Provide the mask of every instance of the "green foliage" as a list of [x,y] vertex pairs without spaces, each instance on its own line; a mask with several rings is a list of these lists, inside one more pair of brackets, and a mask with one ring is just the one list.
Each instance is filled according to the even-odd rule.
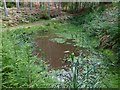
[[50,19],[50,17],[47,13],[43,13],[41,18],[44,19]]
[[72,84],[71,87],[74,88],[78,88],[78,80],[77,82],[78,78],[78,69],[79,61],[77,60],[75,60],[75,56],[74,53],[71,53],[70,57],[71,59],[71,71],[72,71],[71,75],[72,73],[71,77],[72,75],[71,84]]
[[[32,16],[34,15],[29,15],[25,17],[27,21],[31,21],[31,22],[40,20],[38,19],[37,19],[36,15]],[[40,17],[40,16],[39,15],[39,17]]]
[[[95,9],[92,9],[92,11],[90,11],[80,14],[82,15],[76,16],[74,17],[69,19],[68,22],[77,26],[81,26],[82,32],[83,33],[85,33],[88,38],[86,39],[91,38],[90,40],[91,42],[87,44],[91,44],[93,47],[98,48],[102,48],[111,49],[116,52],[116,56],[119,58],[120,55],[119,48],[120,43],[119,45],[120,40],[119,39],[120,35],[119,32],[120,32],[118,28],[118,10],[117,5],[113,6],[115,7],[105,8],[108,7],[103,4],[100,5],[100,6]],[[84,39],[82,38],[83,39],[83,43],[84,43]]]
[[116,6],[117,4],[118,6],[119,2],[112,2],[112,4]]
[[92,12],[88,11],[87,13],[87,11],[81,14],[82,15],[71,17],[73,18],[68,19],[68,23],[69,22],[73,24],[78,26],[84,24],[84,23],[88,24],[86,23],[91,22],[94,16],[94,14]]
[[2,87],[5,88],[11,87],[20,88],[26,87],[27,88],[40,88],[53,87],[53,86],[56,81],[52,76],[48,73],[46,65],[43,62],[41,58],[37,58],[36,56],[33,56],[33,50],[32,45],[34,44],[30,41],[32,41],[32,33],[29,31],[24,31],[24,29],[17,29],[19,30],[7,31],[3,32],[2,39],[2,79]]
[[98,4],[96,3],[82,2],[63,2],[62,5],[63,10],[69,12],[70,13],[74,13],[78,12],[78,13],[82,11],[82,10],[86,10],[85,11],[89,9],[89,10],[96,7]]
[[98,7],[96,11],[100,13],[102,13],[105,9],[105,4],[103,2],[102,5],[101,3],[99,7]]
[[[8,31],[3,33],[3,37],[2,42],[3,46],[2,51],[3,51],[2,55],[3,59],[3,67],[2,71],[3,77],[3,87],[36,87],[34,88],[41,87],[52,87],[55,82],[47,71],[46,67],[42,61],[41,57],[39,59],[34,56],[33,56],[32,52],[33,50],[31,40],[32,31],[34,30],[36,34],[37,32],[41,33],[41,35],[46,31],[51,30],[51,31],[56,33],[56,35],[60,37],[52,39],[52,41],[55,41],[59,43],[63,43],[68,39],[72,39],[74,43],[74,45],[88,50],[88,55],[87,52],[86,52],[77,57],[73,54],[70,55],[68,60],[71,64],[71,78],[66,81],[64,85],[67,87],[72,88],[85,88],[112,87],[117,87],[117,85],[113,85],[111,84],[116,84],[116,82],[113,77],[113,75],[106,74],[106,70],[108,70],[108,63],[102,62],[107,60],[112,59],[115,57],[114,53],[115,51],[118,57],[120,56],[119,43],[120,32],[117,26],[117,23],[113,24],[114,23],[110,24],[107,20],[112,19],[110,18],[108,19],[107,16],[103,18],[102,19],[103,15],[104,7],[100,7],[96,9],[98,10],[89,11],[89,12],[82,13],[82,15],[71,18],[66,22],[65,21],[61,23],[60,22],[60,21],[51,22],[50,24],[32,28],[13,30],[15,31]],[[95,49],[100,50],[99,47],[104,48],[103,52],[97,51]],[[101,58],[104,56],[101,54],[105,54],[108,58]],[[101,40],[104,36],[108,36],[108,37]],[[33,17],[29,17],[33,19],[30,19],[34,21]],[[110,81],[111,77],[113,81]],[[45,15],[47,14],[45,11]],[[101,13],[98,12],[100,11]],[[104,65],[102,64],[105,63]],[[107,81],[105,80],[108,79]]]
[[[112,64],[109,62],[112,61],[112,63],[117,61],[116,60],[118,57],[118,63],[119,61],[119,55],[120,57],[119,48],[119,41],[120,43],[119,37],[120,33],[119,32],[117,18],[117,9],[116,7],[112,7],[107,9],[104,9],[107,7],[102,7],[102,6],[98,8],[97,7],[97,11],[96,9],[91,12],[91,11],[83,13],[82,15],[73,17],[68,20],[68,22],[65,22],[61,23],[55,22],[55,24],[51,24],[51,27],[54,27],[56,34],[60,37],[67,39],[73,39],[74,45],[82,47],[87,49],[91,51],[92,52],[97,53],[95,54],[99,57],[95,57],[95,61],[96,60],[100,57],[98,56],[103,56],[105,55],[106,57],[103,58],[99,61],[104,61],[106,64],[106,67],[103,66],[104,69],[101,70],[102,71],[103,70],[103,75],[101,71],[100,74],[96,74],[101,76],[100,77],[98,80],[98,83],[96,81],[96,86],[97,84],[101,83],[100,85],[105,84],[107,85],[100,86],[103,87],[111,87],[107,83],[109,82],[110,78],[109,79],[109,74],[106,75],[104,71],[109,65],[107,64]],[[106,77],[104,81],[106,82],[105,83],[99,82],[100,80],[101,82],[102,78],[105,74]],[[69,83],[68,88],[69,86],[73,87],[73,84],[70,84],[71,80],[68,80]],[[117,83],[118,79],[116,76],[117,80],[113,79],[115,80],[113,82]],[[91,58],[87,58],[84,60],[91,60]],[[119,87],[116,85],[112,85],[112,87]],[[90,84],[91,85],[87,87],[91,87],[94,85]],[[104,49],[102,53],[101,47],[102,48]],[[91,64],[89,68],[92,68],[92,66]],[[115,76],[111,74],[110,77]],[[116,21],[115,23],[114,21],[115,19]],[[107,82],[106,80],[107,78],[108,80]],[[113,22],[109,22],[112,21],[113,20]],[[112,12],[114,11],[115,13]],[[107,60],[108,62],[106,63]],[[87,81],[86,83],[88,84]],[[101,54],[105,54],[103,55]],[[97,78],[96,76],[95,78]],[[110,83],[112,83],[111,81]],[[98,86],[99,88],[99,84]],[[105,50],[106,49],[108,50]],[[86,55],[85,56],[86,58]],[[97,64],[97,61],[96,62]],[[117,69],[117,66],[116,67]],[[84,85],[83,86],[84,88]]]
[[113,41],[113,48],[116,53],[116,54],[118,57],[118,62],[120,62],[119,57],[120,59],[120,45],[119,47],[120,43],[120,37],[119,39],[120,35],[120,29],[118,28],[114,29],[113,29],[110,34],[111,36],[111,41]]
[[67,81],[65,83],[66,87],[73,88],[96,88],[100,87],[99,88],[103,86],[101,85],[105,85],[105,87],[109,87],[108,86],[107,84],[102,84],[104,83],[103,81],[105,77],[106,79],[107,75],[107,69],[105,69],[106,67],[106,65],[101,62],[101,59],[103,58],[97,58],[99,57],[95,58],[97,57],[93,54],[90,55],[85,57],[84,59],[84,57],[82,53],[82,51],[80,55],[80,56],[77,57],[73,54],[75,53],[72,53],[69,55],[67,60],[70,61],[71,73],[70,72],[71,76],[71,77],[65,80]]
[[11,8],[16,6],[16,3],[14,2],[6,2],[7,8]]
[[40,6],[41,12],[42,10],[41,17],[43,19],[50,19],[50,16],[48,14],[46,5],[45,7],[43,4],[41,8]]

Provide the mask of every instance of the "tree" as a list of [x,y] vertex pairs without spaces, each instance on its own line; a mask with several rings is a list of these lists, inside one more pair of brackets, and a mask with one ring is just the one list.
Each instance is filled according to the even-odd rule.
[[16,4],[17,12],[19,11],[19,0],[16,0]]
[[61,4],[60,0],[58,2],[58,17],[60,15],[61,11],[60,10]]
[[75,8],[74,8],[76,12],[78,12],[78,8],[79,4],[78,2],[75,2]]
[[30,0],[30,10],[32,10],[32,0]]
[[4,10],[5,16],[9,16],[8,15],[6,4],[6,0],[3,1],[4,5]]
[[54,6],[55,13],[54,13],[56,17],[56,1],[54,0],[54,4],[53,2]]
[[26,4],[27,6],[26,0],[23,0],[23,4],[25,11],[26,9]]
[[26,9],[27,5],[27,0],[23,0],[23,4],[26,15],[27,13],[27,7]]
[[48,16],[50,16],[50,1],[48,0]]

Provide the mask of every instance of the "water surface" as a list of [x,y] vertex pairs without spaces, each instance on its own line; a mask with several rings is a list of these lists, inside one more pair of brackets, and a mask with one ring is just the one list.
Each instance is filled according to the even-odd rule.
[[[50,68],[55,69],[61,68],[62,67],[68,64],[69,63],[65,61],[65,51],[73,52],[76,53],[77,56],[77,47],[73,46],[72,41],[73,40],[66,40],[66,42],[64,43],[60,43],[54,42],[49,39],[51,39],[57,37],[53,34],[46,33],[44,34],[37,34],[39,35],[38,37],[36,36],[38,38],[35,38],[35,54],[39,56],[37,57],[43,57],[41,56],[45,57],[43,59],[50,64]],[[70,43],[68,44],[65,43]]]

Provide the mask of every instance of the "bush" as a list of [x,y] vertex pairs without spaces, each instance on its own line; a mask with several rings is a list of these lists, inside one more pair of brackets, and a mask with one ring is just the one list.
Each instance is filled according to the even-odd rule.
[[6,2],[7,8],[9,8],[16,7],[16,3],[14,2]]

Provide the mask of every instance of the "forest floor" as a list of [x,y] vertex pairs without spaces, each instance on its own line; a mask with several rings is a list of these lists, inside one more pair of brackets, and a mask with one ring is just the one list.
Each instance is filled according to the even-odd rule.
[[4,23],[1,25],[0,26],[2,29],[2,31],[7,30],[12,30],[20,28],[28,28],[36,26],[44,25],[45,23],[45,25],[52,21],[59,20],[66,20],[71,17],[74,16],[75,16],[75,15],[67,13],[66,14],[59,16],[58,16],[54,18],[52,18],[48,20],[41,19],[40,21],[34,21],[34,23],[32,22],[26,23],[16,24],[18,25],[4,27],[3,25]]

